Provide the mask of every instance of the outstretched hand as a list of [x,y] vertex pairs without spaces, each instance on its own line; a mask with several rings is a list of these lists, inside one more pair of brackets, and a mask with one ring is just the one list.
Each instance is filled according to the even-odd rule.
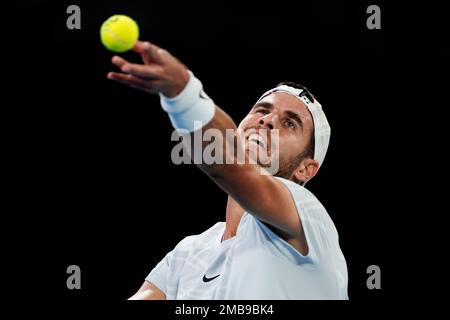
[[143,63],[139,64],[132,63],[118,56],[112,57],[112,63],[119,68],[122,72],[109,72],[107,78],[153,94],[161,93],[168,97],[173,97],[179,94],[185,87],[189,79],[189,74],[185,65],[184,65],[167,51],[149,42],[138,41],[132,49],[141,55]]

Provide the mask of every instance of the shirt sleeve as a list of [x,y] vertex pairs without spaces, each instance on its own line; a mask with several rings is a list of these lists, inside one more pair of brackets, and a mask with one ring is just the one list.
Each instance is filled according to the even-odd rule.
[[[295,251],[296,258],[303,262],[306,259],[312,262],[316,262],[332,248],[334,242],[337,242],[337,233],[334,226],[325,209],[318,199],[309,191],[303,187],[291,181],[281,178],[277,178],[287,187],[292,197],[297,209],[308,246],[308,254],[305,256],[296,250]],[[280,237],[278,243],[285,245],[288,243],[284,241]]]
[[176,296],[180,278],[183,271],[185,261],[189,254],[193,244],[195,237],[190,236],[185,238],[177,244],[177,246],[164,257],[149,274],[146,278],[146,280],[152,283],[162,291],[165,293],[167,300],[171,300],[176,298]]
[[167,297],[167,283],[169,276],[170,273],[171,259],[173,252],[174,251],[171,251],[163,258],[149,274],[146,278],[146,280],[150,282],[160,289]]

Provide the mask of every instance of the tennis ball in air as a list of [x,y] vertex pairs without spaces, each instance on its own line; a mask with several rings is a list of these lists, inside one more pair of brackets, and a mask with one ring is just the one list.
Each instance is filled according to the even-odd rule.
[[121,53],[127,51],[133,47],[139,37],[139,28],[137,24],[134,20],[129,17],[125,15],[113,15],[102,24],[100,31],[101,40],[103,44],[107,49],[117,53]]

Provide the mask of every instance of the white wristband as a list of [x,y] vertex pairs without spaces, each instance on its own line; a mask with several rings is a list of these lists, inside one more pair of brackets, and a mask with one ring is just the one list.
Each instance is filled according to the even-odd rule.
[[212,99],[207,96],[203,89],[202,83],[194,75],[190,70],[189,73],[189,80],[185,88],[181,92],[180,94],[172,98],[167,97],[160,93],[160,102],[163,110],[167,112],[174,128],[186,130],[192,132],[199,129],[209,123],[214,116],[215,110],[215,105]]

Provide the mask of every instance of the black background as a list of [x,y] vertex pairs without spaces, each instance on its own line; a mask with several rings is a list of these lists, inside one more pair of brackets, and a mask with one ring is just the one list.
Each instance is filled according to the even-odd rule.
[[[260,3],[212,2],[208,4],[178,3],[162,1],[78,1],[70,2],[30,1],[17,4],[11,16],[20,18],[14,29],[17,35],[8,51],[13,55],[4,64],[7,85],[4,112],[6,175],[2,268],[6,268],[3,290],[9,297],[68,298],[126,298],[135,292],[156,263],[185,236],[200,233],[224,217],[227,196],[192,165],[177,166],[171,163],[171,126],[156,97],[106,80],[106,74],[115,68],[110,62],[112,55],[99,43],[100,24],[113,14],[128,14],[139,23],[142,40],[149,40],[168,50],[186,64],[203,83],[207,93],[238,122],[262,93],[281,81],[291,80],[305,84],[323,105],[332,128],[330,147],[324,165],[308,187],[326,207],[338,230],[349,273],[349,295],[351,299],[440,297],[447,291],[446,268],[447,241],[445,222],[446,208],[439,205],[447,190],[442,186],[445,144],[436,141],[445,137],[445,124],[439,110],[447,104],[436,92],[446,92],[437,85],[432,92],[425,88],[438,78],[421,71],[441,73],[445,59],[449,54],[443,17],[433,8],[433,19],[425,21],[421,6],[412,14],[405,5],[400,10],[379,2],[343,3],[339,2],[307,1]],[[66,267],[72,264],[80,265],[82,273],[82,290],[66,289]],[[368,30],[366,9],[369,4],[381,5],[382,30]],[[81,8],[81,30],[68,30],[66,7],[77,3]],[[381,290],[368,290],[366,268],[373,263],[381,268]],[[124,57],[139,62],[139,56],[125,52]]]

